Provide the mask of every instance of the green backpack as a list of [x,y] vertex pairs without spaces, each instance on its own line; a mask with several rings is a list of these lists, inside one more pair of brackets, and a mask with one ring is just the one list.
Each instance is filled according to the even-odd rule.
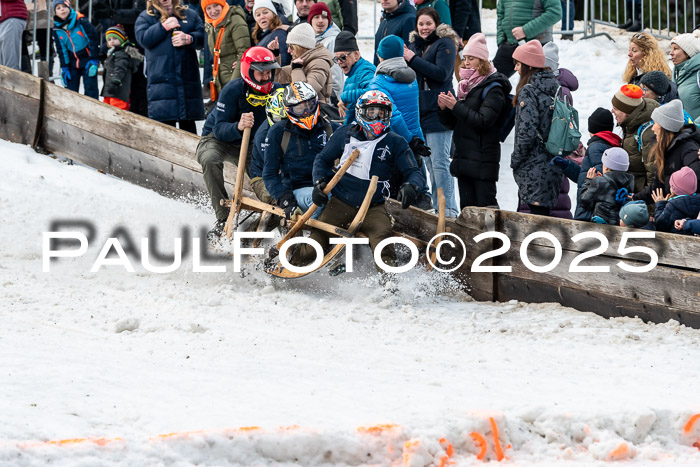
[[559,86],[553,98],[553,114],[549,133],[545,145],[547,151],[554,156],[567,156],[577,149],[580,143],[581,134],[579,130],[579,122],[577,110],[570,104],[558,97],[562,86]]

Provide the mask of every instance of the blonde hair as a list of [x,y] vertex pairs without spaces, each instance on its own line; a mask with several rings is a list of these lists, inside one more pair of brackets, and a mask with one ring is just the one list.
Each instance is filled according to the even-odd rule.
[[[645,33],[637,33],[632,36],[630,43],[633,43],[641,49],[643,55],[639,64],[639,68],[643,74],[652,71],[661,71],[671,80],[672,74],[666,60],[666,57],[659,48],[657,40],[652,35]],[[628,60],[627,66],[623,74],[623,82],[630,83],[637,74],[637,68]]]
[[[275,14],[269,23],[268,27],[271,32],[277,28],[282,25],[282,21],[276,13],[277,12],[271,12]],[[254,44],[258,44],[260,40],[258,37],[259,34],[262,30],[256,22],[253,30],[251,34],[253,38]]]
[[[158,0],[148,0],[146,10],[148,15],[152,16],[156,16],[156,10],[160,15],[160,21],[161,23],[166,21],[170,15],[165,11]],[[186,17],[184,11],[188,9],[188,6],[181,4],[180,0],[172,0],[173,8],[173,14],[180,19],[185,19]]]
[[487,76],[489,73],[491,69],[491,64],[488,60],[478,59],[479,60],[478,65],[476,68],[477,73],[481,76]]
[[293,52],[293,55],[296,55],[296,58],[300,57],[309,51],[311,49],[308,49],[296,44],[288,44],[288,48],[291,48]]

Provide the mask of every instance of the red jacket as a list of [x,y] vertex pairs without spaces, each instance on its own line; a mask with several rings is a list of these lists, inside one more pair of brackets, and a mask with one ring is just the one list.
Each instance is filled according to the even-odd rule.
[[28,12],[24,0],[0,0],[0,23],[10,18],[17,18],[27,20],[28,16]]

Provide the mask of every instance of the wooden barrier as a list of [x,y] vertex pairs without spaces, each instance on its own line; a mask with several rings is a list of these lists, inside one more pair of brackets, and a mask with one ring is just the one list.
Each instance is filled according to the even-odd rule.
[[[636,316],[648,321],[663,322],[674,319],[688,326],[700,329],[700,238],[656,232],[655,239],[634,239],[632,245],[650,247],[658,254],[658,265],[648,273],[633,273],[619,269],[618,261],[640,266],[650,259],[642,253],[623,255],[619,251],[623,233],[637,230],[482,208],[466,208],[457,219],[447,219],[446,230],[462,239],[467,249],[445,249],[445,256],[467,257],[462,266],[453,272],[474,299],[485,301],[505,301],[513,299],[529,302],[554,302],[607,317]],[[132,113],[123,111],[17,71],[0,66],[0,138],[18,143],[36,146],[37,141],[45,151],[60,154],[104,172],[170,196],[179,196],[206,193],[200,166],[195,159],[197,137]],[[561,243],[562,257],[558,265],[548,272],[533,272],[524,265],[520,252],[524,240],[529,234],[541,231],[550,233]],[[436,234],[437,217],[415,208],[404,210],[390,199],[385,206],[396,222],[395,230],[427,242]],[[597,232],[609,240],[608,248],[598,256],[583,260],[582,265],[610,266],[610,272],[570,272],[570,266],[575,257],[600,245],[596,240],[573,242],[571,238],[584,232]],[[504,254],[483,261],[482,267],[511,266],[511,272],[472,272],[472,264],[479,256],[502,246],[501,240],[490,237],[475,243],[475,236],[490,231],[502,232],[509,238],[510,246]],[[548,264],[554,255],[554,247],[548,239],[536,238],[527,248],[527,256],[537,265]],[[230,191],[236,167],[226,163],[224,172]],[[247,177],[244,187],[247,197],[253,197]]]

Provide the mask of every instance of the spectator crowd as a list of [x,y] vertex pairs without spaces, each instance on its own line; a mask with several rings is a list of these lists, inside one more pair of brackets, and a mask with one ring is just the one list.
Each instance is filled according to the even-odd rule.
[[[438,188],[444,193],[446,217],[456,217],[465,206],[496,207],[502,143],[511,132],[515,141],[509,164],[518,188],[519,212],[670,232],[700,234],[700,133],[695,122],[700,116],[700,31],[676,36],[665,51],[653,35],[639,31],[638,10],[628,1],[630,41],[627,65],[618,88],[610,90],[610,107],[596,109],[588,118],[588,134],[574,150],[553,151],[553,118],[558,109],[573,109],[578,82],[571,71],[561,66],[552,26],[562,20],[564,32],[573,30],[573,2],[558,0],[498,0],[496,50],[490,51],[481,28],[478,1],[469,0],[381,0],[382,19],[376,32],[373,57],[362,57],[356,38],[358,27],[357,0],[294,0],[291,10],[277,0],[97,0],[92,1],[40,0],[30,6],[49,11],[51,24],[37,24],[38,74],[47,78],[57,55],[63,87],[195,134],[197,121],[204,121],[197,153],[217,221],[209,236],[220,237],[229,211],[219,201],[228,198],[223,179],[223,161],[237,162],[243,138],[251,138],[247,168],[256,195],[264,202],[278,204],[290,219],[313,204],[323,207],[315,215],[328,222],[347,223],[357,211],[374,175],[380,180],[363,230],[374,244],[392,232],[388,216],[381,206],[387,196],[428,211],[438,209]],[[0,65],[26,70],[28,61],[21,58],[32,18],[23,0],[0,0]],[[347,177],[329,193],[324,192],[336,160],[344,161],[354,149],[361,154]],[[575,185],[577,202],[573,213],[568,191]],[[517,73],[519,82],[513,87],[509,78]],[[98,73],[102,74],[103,88],[98,90]]]

